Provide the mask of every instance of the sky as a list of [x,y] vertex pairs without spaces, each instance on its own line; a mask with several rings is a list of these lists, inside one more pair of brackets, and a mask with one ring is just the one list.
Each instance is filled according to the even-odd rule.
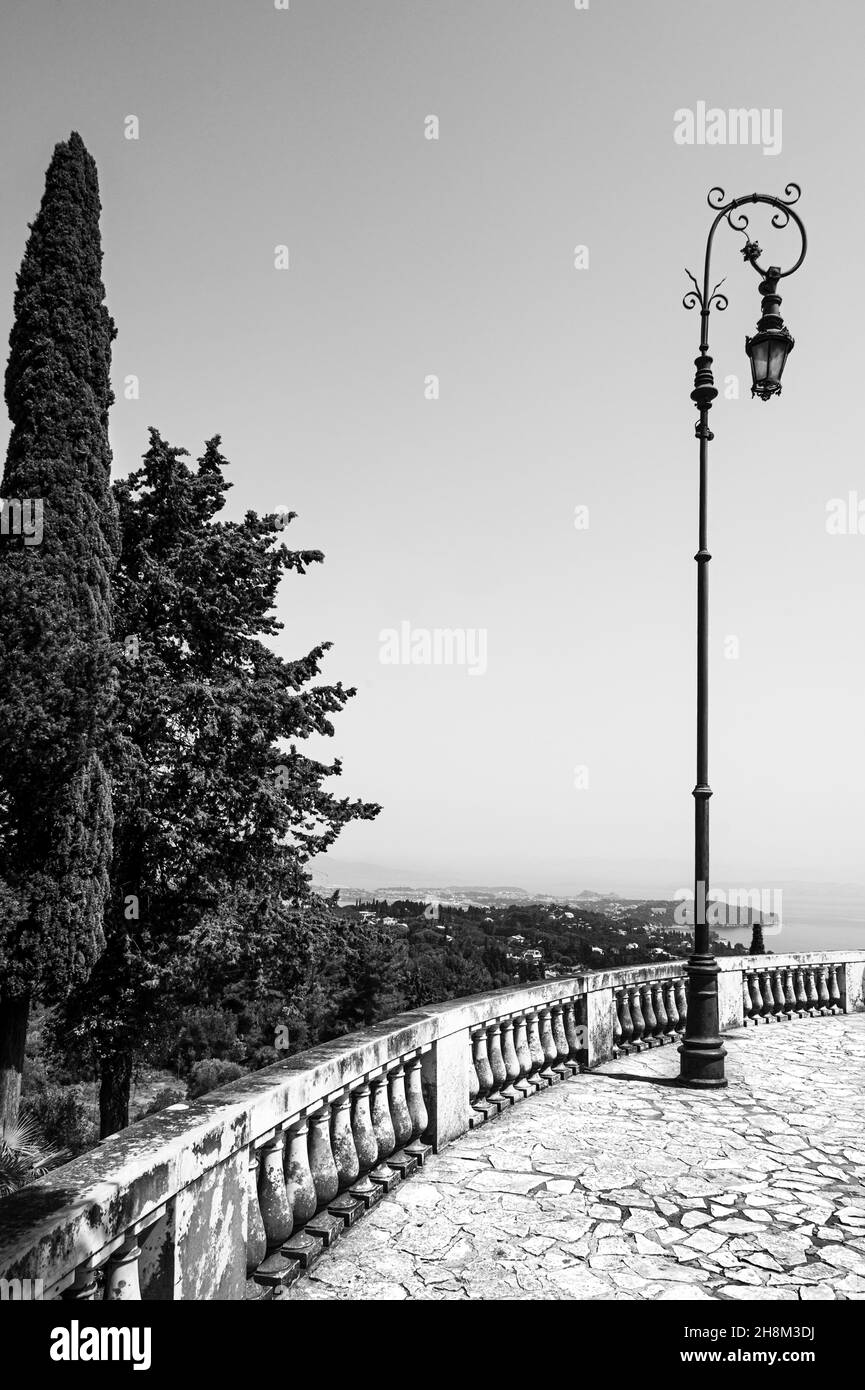
[[[692,880],[697,459],[691,392],[700,321],[682,307],[687,267],[699,274],[710,220],[707,191],[779,193],[796,180],[810,247],[801,270],[781,282],[782,312],[796,341],[779,400],[751,401],[743,345],[759,314],[758,279],[739,254],[743,238],[721,225],[712,261],[730,305],[711,319],[711,346],[721,395],[712,411],[709,501],[711,628],[710,763],[713,883],[755,887],[789,879],[864,882],[862,705],[865,490],[859,411],[863,355],[858,326],[863,217],[861,64],[865,11],[859,2],[662,0],[365,0],[123,0],[5,0],[0,19],[0,338],[9,336],[15,275],[54,143],[79,129],[100,170],[106,299],[117,324],[111,437],[117,477],[137,466],[151,424],[195,456],[217,431],[232,465],[229,515],[291,507],[290,544],[322,548],[326,563],[282,584],[280,652],[292,657],[330,639],[325,677],[358,687],[324,752],[342,758],[341,793],[382,803],[380,817],[344,831],[332,860],[440,881],[518,884],[532,889],[672,890]],[[766,111],[773,139],[760,145],[677,143],[678,115],[700,104]],[[409,663],[385,636],[405,623],[417,656],[435,656],[434,632],[463,633],[465,661]],[[797,236],[755,209],[750,227],[769,263],[790,264]],[[854,528],[827,532],[827,507],[853,493]]]

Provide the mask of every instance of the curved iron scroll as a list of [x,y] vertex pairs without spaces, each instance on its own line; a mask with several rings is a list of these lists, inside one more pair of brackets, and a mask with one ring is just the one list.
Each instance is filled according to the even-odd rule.
[[693,309],[699,306],[701,313],[701,353],[708,353],[708,322],[711,309],[725,310],[728,305],[727,295],[719,292],[723,279],[709,290],[712,246],[716,229],[725,220],[731,228],[745,237],[745,245],[742,249],[743,256],[761,278],[765,278],[770,267],[761,266],[759,258],[762,254],[759,244],[749,239],[749,216],[742,208],[750,204],[765,204],[775,208],[770,224],[780,231],[793,219],[801,234],[801,249],[798,258],[786,269],[780,270],[776,278],[780,280],[794,273],[803,262],[807,249],[807,238],[804,224],[793,206],[801,196],[801,186],[791,182],[786,185],[783,196],[752,193],[728,201],[724,190],[717,186],[712,188],[707,196],[708,204],[717,214],[709,230],[706,247],[702,288],[691,272],[685,270],[694,287],[687,291],[682,301],[685,308]]

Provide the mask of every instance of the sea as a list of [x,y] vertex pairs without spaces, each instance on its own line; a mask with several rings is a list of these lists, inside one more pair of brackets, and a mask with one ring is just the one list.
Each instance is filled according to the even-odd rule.
[[[780,904],[780,925],[764,928],[764,937],[767,950],[777,953],[814,950],[865,949],[865,885],[790,883],[778,885],[779,892],[772,893],[772,908],[777,913]],[[716,928],[718,936],[735,944],[750,944],[752,928],[723,925]]]

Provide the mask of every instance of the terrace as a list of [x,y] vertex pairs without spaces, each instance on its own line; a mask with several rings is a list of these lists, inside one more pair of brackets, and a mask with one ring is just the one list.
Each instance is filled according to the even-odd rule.
[[758,1299],[861,1298],[865,1292],[865,952],[839,952],[722,959],[719,989],[730,1084],[724,1092],[696,1092],[674,1084],[687,999],[680,961],[593,973],[501,991],[413,1013],[312,1050],[134,1126],[3,1203],[0,1277],[41,1280],[48,1299],[635,1298]]

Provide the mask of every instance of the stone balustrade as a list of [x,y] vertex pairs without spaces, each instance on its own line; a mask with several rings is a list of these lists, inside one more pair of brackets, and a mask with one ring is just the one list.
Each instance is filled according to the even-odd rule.
[[[431,1153],[542,1089],[623,1053],[676,1042],[684,1030],[688,1002],[682,961],[591,972],[498,991],[412,1012],[274,1064],[188,1104],[175,1105],[103,1142],[95,1149],[0,1203],[0,1279],[40,1280],[48,1299],[231,1299],[266,1295],[273,1287],[290,1283],[389,1189],[410,1177]],[[718,978],[721,1027],[818,1018],[863,1008],[865,951],[721,958]]]
[[815,1016],[827,1016],[843,1012],[838,966],[830,962],[818,964],[764,966],[746,970],[742,973],[743,1001],[743,1022],[748,1025]]
[[507,1012],[469,1030],[469,1124],[473,1128],[539,1090],[580,1071],[581,1059],[586,1062],[586,1027],[578,1017],[581,1012],[579,996],[574,992],[564,998]]
[[677,1042],[684,1031],[687,1017],[687,989],[685,976],[681,973],[674,977],[624,984],[613,990],[613,1056],[624,1055],[651,1047]]

